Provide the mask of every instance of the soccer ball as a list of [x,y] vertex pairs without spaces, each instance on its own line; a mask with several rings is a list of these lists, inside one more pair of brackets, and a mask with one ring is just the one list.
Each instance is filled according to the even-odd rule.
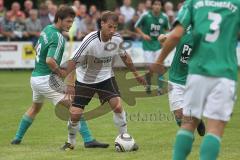
[[125,134],[121,134],[116,137],[115,142],[115,148],[117,152],[127,152],[134,151],[138,150],[138,147],[136,143],[135,142],[135,141],[132,136],[127,133],[123,133]]

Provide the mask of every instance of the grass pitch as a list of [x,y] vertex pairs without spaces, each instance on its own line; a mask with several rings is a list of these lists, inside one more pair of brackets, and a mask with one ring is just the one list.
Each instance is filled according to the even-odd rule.
[[[80,135],[78,136],[76,149],[73,151],[64,152],[59,149],[67,139],[67,131],[66,122],[57,118],[55,114],[53,105],[47,101],[39,114],[26,134],[21,145],[14,146],[9,143],[14,136],[18,126],[19,121],[26,110],[31,104],[32,95],[29,80],[31,71],[0,71],[0,141],[0,160],[77,160],[127,160],[170,160],[172,155],[172,147],[174,143],[176,133],[178,128],[169,110],[167,95],[158,97],[136,98],[136,106],[129,106],[124,102],[125,110],[127,111],[128,127],[129,133],[133,136],[140,147],[139,151],[126,153],[116,153],[114,146],[114,140],[117,135],[117,130],[114,125],[112,119],[112,112],[98,118],[88,121],[88,123],[94,137],[100,141],[110,143],[109,149],[85,149]],[[233,116],[226,128],[224,136],[222,140],[222,145],[219,160],[239,160],[240,154],[240,104],[238,99],[235,104]],[[201,137],[196,134],[192,152],[188,159],[193,160],[198,159]],[[90,110],[97,106],[98,101],[94,100],[86,109]],[[240,91],[238,88],[238,96]]]

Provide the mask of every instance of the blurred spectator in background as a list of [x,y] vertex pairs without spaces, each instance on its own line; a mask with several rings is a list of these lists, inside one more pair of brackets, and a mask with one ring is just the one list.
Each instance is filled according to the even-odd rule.
[[164,6],[164,10],[169,19],[170,24],[172,24],[175,18],[174,6],[172,2],[168,1],[166,2],[165,2]]
[[4,6],[4,0],[0,0],[0,41],[3,41],[7,39],[3,36],[2,31],[3,33],[3,23],[6,12],[6,8]]
[[123,4],[120,8],[120,11],[122,15],[124,15],[125,19],[125,23],[126,25],[129,21],[130,23],[130,21],[133,17],[135,13],[135,9],[131,6],[131,0],[123,0]]
[[13,21],[14,21],[18,18],[17,17],[25,18],[25,16],[24,11],[23,13],[20,9],[20,4],[18,2],[14,2],[13,4],[12,2],[11,9],[12,10],[8,11],[10,15],[10,19]]
[[25,21],[25,17],[23,17],[19,15],[19,16],[16,17],[15,25],[14,29],[13,33],[14,32],[15,37],[10,40],[14,41],[22,41],[20,40],[24,41],[28,40],[28,35]]
[[96,21],[98,21],[96,20],[100,18],[100,13],[97,8],[96,5],[91,5],[89,9],[89,14],[95,22]]
[[135,27],[134,26],[139,17],[138,16],[136,13],[131,20],[126,24],[124,22],[124,16],[122,15],[119,16],[119,22],[118,29],[119,27],[118,32],[121,35],[124,40],[133,40],[138,39],[140,38],[139,33],[138,35],[135,31]]
[[26,20],[26,26],[30,42],[32,40],[34,47],[37,41],[39,36],[40,36],[40,33],[42,29],[41,23],[39,18],[38,20],[38,11],[34,9],[33,9],[28,13],[30,13],[30,17]]
[[51,4],[53,5],[48,6],[48,16],[50,20],[51,23],[53,23],[54,19],[56,13],[58,8],[57,7],[55,4]]
[[33,2],[30,0],[25,0],[24,5],[24,12],[26,17],[28,18],[30,16],[30,12],[29,14],[30,10],[34,9],[33,8]]
[[151,10],[152,6],[152,0],[146,0],[145,3],[145,7],[146,11],[147,11]]
[[2,32],[1,32],[4,37],[2,40],[6,40],[9,41],[10,39],[15,37],[13,32],[15,27],[15,22],[11,20],[11,13],[9,12],[8,11],[5,15],[4,20],[3,18],[2,28]]
[[86,14],[84,18],[82,19],[77,27],[77,40],[81,40],[89,33],[98,29],[97,26],[95,19],[94,21],[93,18],[91,16]]
[[6,11],[6,8],[4,6],[4,0],[0,0],[0,21],[3,21]]
[[143,2],[139,2],[141,3],[138,3],[136,14],[136,15],[140,17],[142,14],[146,12],[145,3]]
[[48,16],[48,8],[46,4],[45,3],[41,3],[43,4],[40,4],[39,13],[39,17],[41,24],[42,28],[43,28],[48,25],[52,23],[51,22]]
[[81,21],[87,14],[87,6],[83,4],[81,4],[79,9],[79,13],[78,17]]
[[46,6],[50,6],[53,5],[53,1],[51,0],[46,0],[45,3]]
[[77,17],[78,16],[80,15],[79,10],[80,12],[80,8],[81,2],[78,0],[74,0],[73,3],[73,7],[75,11]]

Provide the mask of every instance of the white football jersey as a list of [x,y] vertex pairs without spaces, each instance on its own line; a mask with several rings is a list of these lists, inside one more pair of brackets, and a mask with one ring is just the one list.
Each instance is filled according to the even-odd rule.
[[125,55],[126,51],[122,49],[121,48],[120,46],[123,41],[119,34],[115,33],[111,39],[107,42],[104,42],[101,40],[100,31],[96,31],[89,33],[83,40],[80,45],[74,52],[71,59],[78,63],[77,64],[76,73],[77,77],[77,81],[88,84],[98,83],[108,79],[114,76],[113,70],[114,60],[116,56],[121,56]]

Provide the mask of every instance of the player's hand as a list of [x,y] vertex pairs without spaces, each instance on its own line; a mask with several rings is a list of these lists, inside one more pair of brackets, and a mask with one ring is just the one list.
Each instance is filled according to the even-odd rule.
[[66,70],[62,69],[59,68],[59,69],[56,73],[59,77],[64,78],[68,75],[67,74]]
[[163,74],[166,72],[166,66],[165,68],[163,64],[161,64],[154,63],[150,65],[149,68],[149,74],[153,75],[152,74],[154,73]]
[[145,40],[148,41],[152,40],[151,39],[151,37],[145,34],[141,37]]
[[147,84],[147,83],[144,77],[142,76],[136,76],[136,80],[142,85],[146,86]]
[[166,41],[167,37],[167,35],[165,34],[160,34],[158,38],[158,42],[159,41],[161,45]]

